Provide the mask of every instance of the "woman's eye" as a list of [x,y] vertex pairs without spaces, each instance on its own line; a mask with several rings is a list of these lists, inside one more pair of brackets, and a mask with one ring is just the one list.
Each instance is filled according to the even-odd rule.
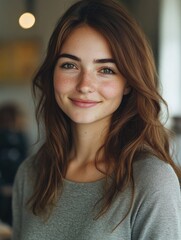
[[100,72],[106,74],[115,74],[115,73],[112,69],[108,68],[103,68],[103,70],[102,68]]
[[68,69],[76,69],[76,66],[74,64],[70,63],[65,63],[61,65],[61,68]]

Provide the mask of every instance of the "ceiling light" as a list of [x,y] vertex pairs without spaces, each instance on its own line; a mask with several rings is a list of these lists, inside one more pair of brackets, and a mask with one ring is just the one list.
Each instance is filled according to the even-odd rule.
[[29,29],[30,28],[34,25],[35,21],[35,17],[32,13],[28,12],[26,12],[20,16],[19,21],[20,26],[25,29]]

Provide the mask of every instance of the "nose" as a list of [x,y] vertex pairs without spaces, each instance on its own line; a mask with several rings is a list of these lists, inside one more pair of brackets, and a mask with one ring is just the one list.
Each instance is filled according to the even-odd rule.
[[87,93],[91,93],[95,91],[95,87],[94,78],[93,74],[86,72],[82,72],[84,73],[81,73],[76,89],[78,92],[86,94]]

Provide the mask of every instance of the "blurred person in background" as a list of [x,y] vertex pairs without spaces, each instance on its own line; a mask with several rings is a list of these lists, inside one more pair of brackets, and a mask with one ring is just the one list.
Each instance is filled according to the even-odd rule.
[[27,154],[27,138],[24,130],[25,126],[24,117],[23,111],[21,110],[19,106],[13,103],[5,103],[0,106],[0,219],[4,222],[10,225],[12,224],[12,210],[11,206],[12,198],[12,188],[15,176],[18,168],[22,161],[26,158]]

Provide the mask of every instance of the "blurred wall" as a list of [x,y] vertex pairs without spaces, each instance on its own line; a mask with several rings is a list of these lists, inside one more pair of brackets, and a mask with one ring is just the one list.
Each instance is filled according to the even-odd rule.
[[161,0],[160,25],[160,63],[159,67],[160,79],[162,83],[163,87],[163,96],[168,103],[170,115],[172,117],[181,117],[181,58],[181,0]]
[[153,50],[154,55],[156,64],[158,67],[159,51],[159,22],[160,4],[160,0],[120,0],[128,9],[130,13],[134,16],[137,21],[142,28],[145,33],[150,44]]

